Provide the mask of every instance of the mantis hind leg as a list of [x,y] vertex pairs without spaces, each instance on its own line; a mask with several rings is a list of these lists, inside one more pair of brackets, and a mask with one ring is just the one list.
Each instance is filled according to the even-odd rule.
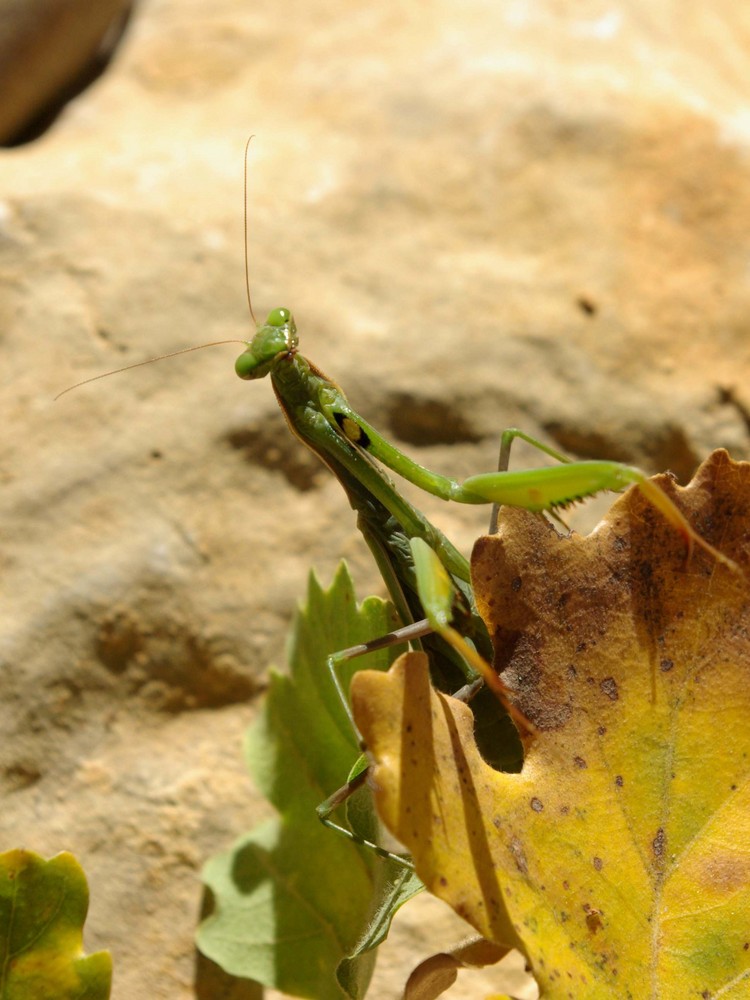
[[[366,823],[363,829],[349,816],[349,826],[342,825],[331,818],[335,811],[349,802],[366,784],[369,772],[369,765],[366,756],[363,752],[355,763],[345,784],[341,786],[316,807],[316,813],[321,823],[329,829],[355,843],[372,851],[380,858],[393,862],[410,871],[415,870],[409,856],[400,855],[376,843],[369,832],[370,824]],[[390,635],[358,647],[354,647],[329,657],[329,667],[335,676],[335,661],[353,657],[388,644]],[[466,685],[452,696],[468,704],[479,691],[485,682],[480,676],[472,683]],[[403,641],[402,630],[397,630],[398,641]],[[337,677],[337,685],[339,692],[343,697],[343,691]],[[417,623],[417,627],[424,629],[426,623]],[[351,712],[346,701],[347,713],[351,720]],[[356,727],[352,718],[352,725],[357,732]]]
[[517,428],[508,428],[501,434],[501,441],[500,456],[498,466],[498,471],[507,471],[509,464],[511,445],[516,438],[521,439],[535,448],[562,463],[567,464],[573,461],[570,457]]
[[373,851],[380,857],[398,864],[412,871],[414,867],[409,858],[388,850],[367,837],[332,820],[331,816],[335,810],[346,803],[361,788],[365,785],[369,770],[366,759],[362,755],[355,765],[347,782],[337,790],[316,808],[317,815],[323,825],[357,844]]
[[[441,636],[466,664],[466,684],[454,696],[468,703],[486,682],[511,714],[520,717],[518,712],[508,704],[505,687],[476,650],[451,625],[460,595],[455,583],[433,550],[420,537],[409,540],[419,597],[427,617],[375,639],[329,655],[327,662],[331,677],[354,731],[361,740],[349,706],[348,696],[338,670],[343,663],[369,652],[405,642],[413,644],[433,631]],[[346,783],[316,808],[318,818],[327,827],[355,842],[375,851],[379,856],[411,868],[408,860],[378,845],[368,823],[358,824],[349,817],[349,827],[336,822],[331,817],[334,811],[345,804],[365,784],[368,772],[367,759],[363,754],[355,764]]]
[[[519,438],[542,452],[562,463],[569,463],[573,460],[568,456],[547,445],[518,428],[507,428],[502,434],[497,469],[501,473],[506,473],[509,469],[511,448],[514,440]],[[498,521],[500,508],[502,504],[498,502],[493,502],[490,515],[488,534],[496,534],[498,530]],[[569,530],[560,517],[553,513],[554,518],[561,522],[565,528]]]
[[[329,829],[357,844],[373,851],[380,857],[413,871],[411,860],[377,844],[373,838],[375,831],[372,822],[356,823],[349,814],[349,827],[337,822],[331,818],[335,811],[346,804],[366,784],[369,768],[366,756],[361,754],[351,771],[346,782],[316,807],[317,816],[321,823]],[[405,643],[418,644],[419,638],[430,633],[433,627],[426,619],[402,627],[364,643],[335,652],[328,657],[327,664],[332,681],[352,727],[361,745],[362,741],[351,711],[347,692],[338,669],[350,660],[374,651]]]

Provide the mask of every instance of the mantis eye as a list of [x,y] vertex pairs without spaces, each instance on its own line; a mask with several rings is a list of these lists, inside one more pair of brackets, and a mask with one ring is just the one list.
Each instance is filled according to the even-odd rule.
[[266,323],[270,326],[280,327],[289,323],[291,319],[291,311],[285,308],[276,308],[269,313]]
[[237,375],[241,378],[246,380],[254,377],[258,367],[258,361],[251,350],[245,350],[237,359],[235,363],[235,370]]

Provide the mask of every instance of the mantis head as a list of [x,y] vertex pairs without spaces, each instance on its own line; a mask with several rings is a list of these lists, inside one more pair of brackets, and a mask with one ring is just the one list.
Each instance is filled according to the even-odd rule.
[[260,326],[244,352],[240,355],[235,364],[235,370],[240,379],[249,380],[261,378],[268,374],[277,356],[288,354],[296,349],[298,342],[295,322],[290,311],[285,308],[278,308],[271,311],[264,325]]

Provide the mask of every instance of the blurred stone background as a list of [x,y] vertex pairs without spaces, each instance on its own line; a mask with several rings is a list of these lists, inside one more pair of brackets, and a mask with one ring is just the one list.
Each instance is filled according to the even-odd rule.
[[[609,457],[685,479],[714,446],[746,459],[750,451],[750,8],[723,0],[583,0],[437,0],[334,3],[142,0],[141,4],[0,0],[0,281],[1,407],[0,846],[76,853],[93,890],[86,947],[113,949],[116,1000],[257,997],[260,992],[219,981],[195,956],[192,937],[201,905],[201,863],[267,814],[241,763],[240,741],[272,663],[283,664],[285,632],[312,565],[326,582],[341,556],[348,558],[363,596],[379,583],[336,482],[290,436],[267,383],[244,384],[232,374],[236,347],[217,348],[113,377],[52,401],[68,384],[108,369],[204,341],[250,335],[243,276],[242,150],[250,132],[249,269],[257,315],[283,304],[295,312],[304,352],[345,387],[355,408],[422,463],[458,477],[494,468],[500,429],[514,424],[579,457]],[[409,966],[422,931],[433,945],[441,912],[407,909],[372,996],[398,996],[398,935]],[[419,504],[468,552],[488,513],[422,498]],[[606,498],[572,519],[582,528],[593,524]],[[518,449],[518,463],[540,463],[539,455]]]

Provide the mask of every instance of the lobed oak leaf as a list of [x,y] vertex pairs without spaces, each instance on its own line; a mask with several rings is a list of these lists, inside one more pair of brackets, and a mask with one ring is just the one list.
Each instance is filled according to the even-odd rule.
[[[375,763],[373,778],[381,818],[413,854],[417,871],[431,892],[445,900],[491,942],[519,947],[528,958],[545,999],[692,997],[737,1000],[750,994],[750,589],[746,578],[698,551],[687,561],[682,541],[636,489],[622,496],[593,535],[562,537],[538,516],[505,510],[499,535],[478,540],[473,554],[473,580],[478,605],[495,644],[496,665],[535,732],[525,737],[525,762],[519,775],[492,771],[476,750],[468,706],[431,690],[423,654],[406,654],[385,674],[360,673],[352,687],[355,718]],[[750,561],[750,468],[717,451],[684,490],[664,476],[657,480],[702,535],[746,570]]]
[[27,849],[14,849],[0,853],[0,997],[4,1000],[108,1000],[111,991],[112,961],[110,952],[102,951],[86,955],[83,948],[83,928],[89,905],[88,885],[83,870],[75,857],[69,852],[61,852],[48,860]]

